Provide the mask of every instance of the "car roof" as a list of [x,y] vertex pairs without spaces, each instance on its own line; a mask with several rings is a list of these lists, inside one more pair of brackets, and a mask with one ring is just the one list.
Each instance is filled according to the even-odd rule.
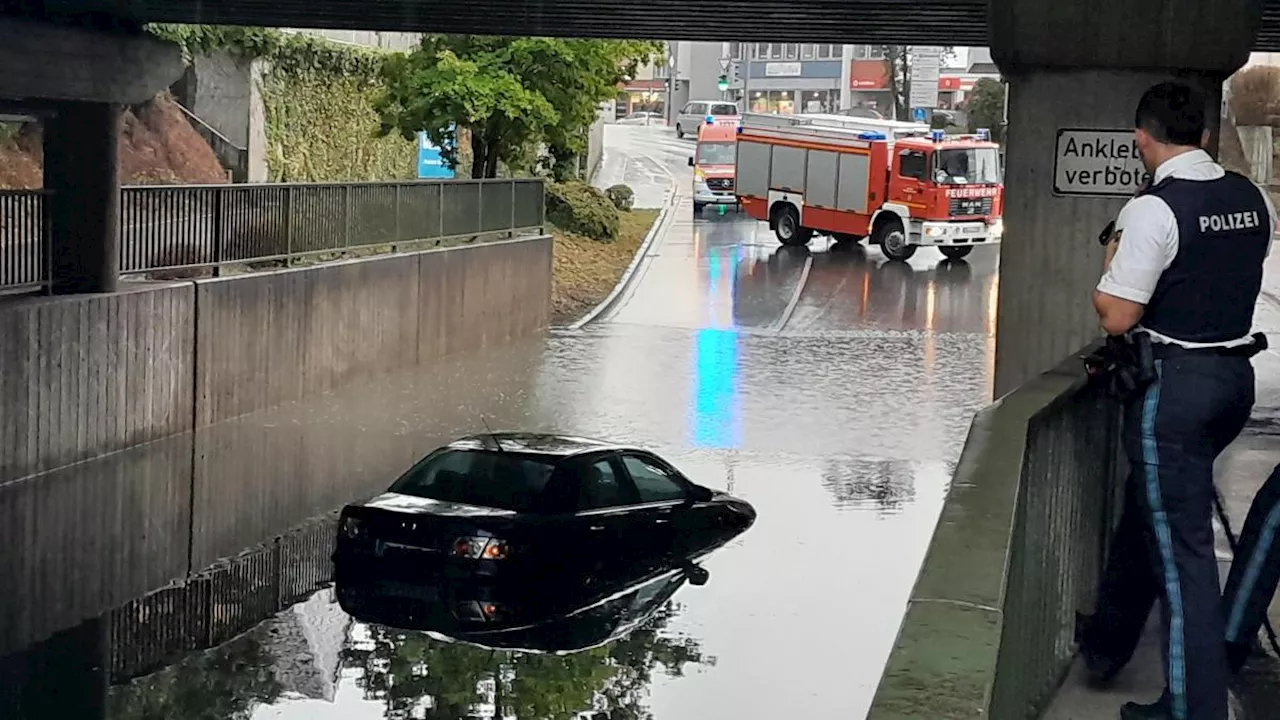
[[610,450],[630,450],[634,448],[601,440],[560,434],[505,432],[479,434],[460,438],[446,446],[451,449],[468,450],[486,450],[551,456],[562,458],[583,453]]

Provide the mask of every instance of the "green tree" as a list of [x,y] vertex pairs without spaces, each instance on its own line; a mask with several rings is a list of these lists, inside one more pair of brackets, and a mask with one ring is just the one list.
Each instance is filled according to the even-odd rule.
[[973,132],[981,128],[989,129],[994,141],[1003,142],[1004,135],[1006,87],[1004,83],[990,78],[982,78],[976,82],[968,100],[967,112],[969,131]]
[[661,49],[655,42],[448,35],[427,37],[414,53],[389,60],[382,69],[386,91],[376,104],[384,135],[397,131],[409,139],[422,130],[441,148],[444,160],[456,168],[459,130],[469,134],[472,153],[471,177],[495,177],[500,163],[527,170],[529,147],[545,143],[555,163],[553,169],[559,177],[586,147],[586,136],[600,103],[616,96],[618,82]]

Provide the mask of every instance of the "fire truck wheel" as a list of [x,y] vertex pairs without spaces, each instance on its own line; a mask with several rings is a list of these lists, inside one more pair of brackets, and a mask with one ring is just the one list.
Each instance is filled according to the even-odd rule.
[[945,257],[950,260],[958,260],[967,257],[972,251],[973,247],[951,246],[944,246],[938,248]]
[[807,245],[812,237],[812,230],[800,226],[799,214],[795,208],[788,204],[782,204],[775,211],[775,233],[779,241],[785,246],[800,246]]
[[906,235],[900,222],[893,220],[882,224],[877,227],[873,239],[874,243],[880,245],[881,249],[885,256],[891,260],[904,261],[913,256],[917,247],[908,243]]

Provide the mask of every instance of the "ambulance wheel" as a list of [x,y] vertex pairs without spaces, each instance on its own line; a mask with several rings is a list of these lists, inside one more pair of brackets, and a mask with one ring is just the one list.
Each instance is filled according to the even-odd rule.
[[904,261],[913,256],[916,251],[917,247],[908,243],[907,237],[900,221],[893,220],[882,224],[876,228],[873,238],[873,242],[881,247],[882,252],[889,260]]
[[800,220],[798,211],[792,205],[785,204],[775,211],[775,233],[779,241],[785,246],[800,246],[807,245],[812,237],[812,230],[800,226]]
[[971,246],[967,247],[961,246],[944,246],[938,248],[945,257],[950,260],[959,260],[968,256],[971,252],[973,248]]

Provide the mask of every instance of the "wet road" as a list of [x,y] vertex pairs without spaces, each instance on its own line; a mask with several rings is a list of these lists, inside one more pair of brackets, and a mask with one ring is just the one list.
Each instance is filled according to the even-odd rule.
[[[993,359],[997,256],[982,248],[966,262],[944,263],[935,251],[920,251],[909,264],[887,263],[878,251],[814,241],[811,251],[783,250],[765,227],[731,212],[693,219],[686,161],[693,147],[658,128],[610,127],[602,185],[622,179],[636,186],[639,205],[660,206],[676,182],[672,222],[643,265],[639,281],[615,312],[577,332],[564,330],[486,358],[455,359],[396,390],[361,390],[382,415],[399,411],[379,396],[426,398],[430,382],[454,388],[434,414],[421,412],[398,423],[440,423],[439,435],[480,430],[475,417],[482,411],[492,424],[627,440],[652,448],[701,484],[728,490],[752,503],[760,515],[754,527],[705,559],[708,583],[682,586],[629,637],[583,653],[535,658],[485,650],[349,619],[325,590],[223,648],[112,690],[112,719],[149,717],[144,708],[168,707],[164,716],[178,717],[179,694],[210,717],[299,720],[502,716],[493,709],[496,677],[506,705],[522,720],[572,717],[593,707],[607,717],[702,718],[849,718],[865,716],[937,517],[972,412],[988,400]],[[528,374],[527,384],[495,385],[493,379]]]

